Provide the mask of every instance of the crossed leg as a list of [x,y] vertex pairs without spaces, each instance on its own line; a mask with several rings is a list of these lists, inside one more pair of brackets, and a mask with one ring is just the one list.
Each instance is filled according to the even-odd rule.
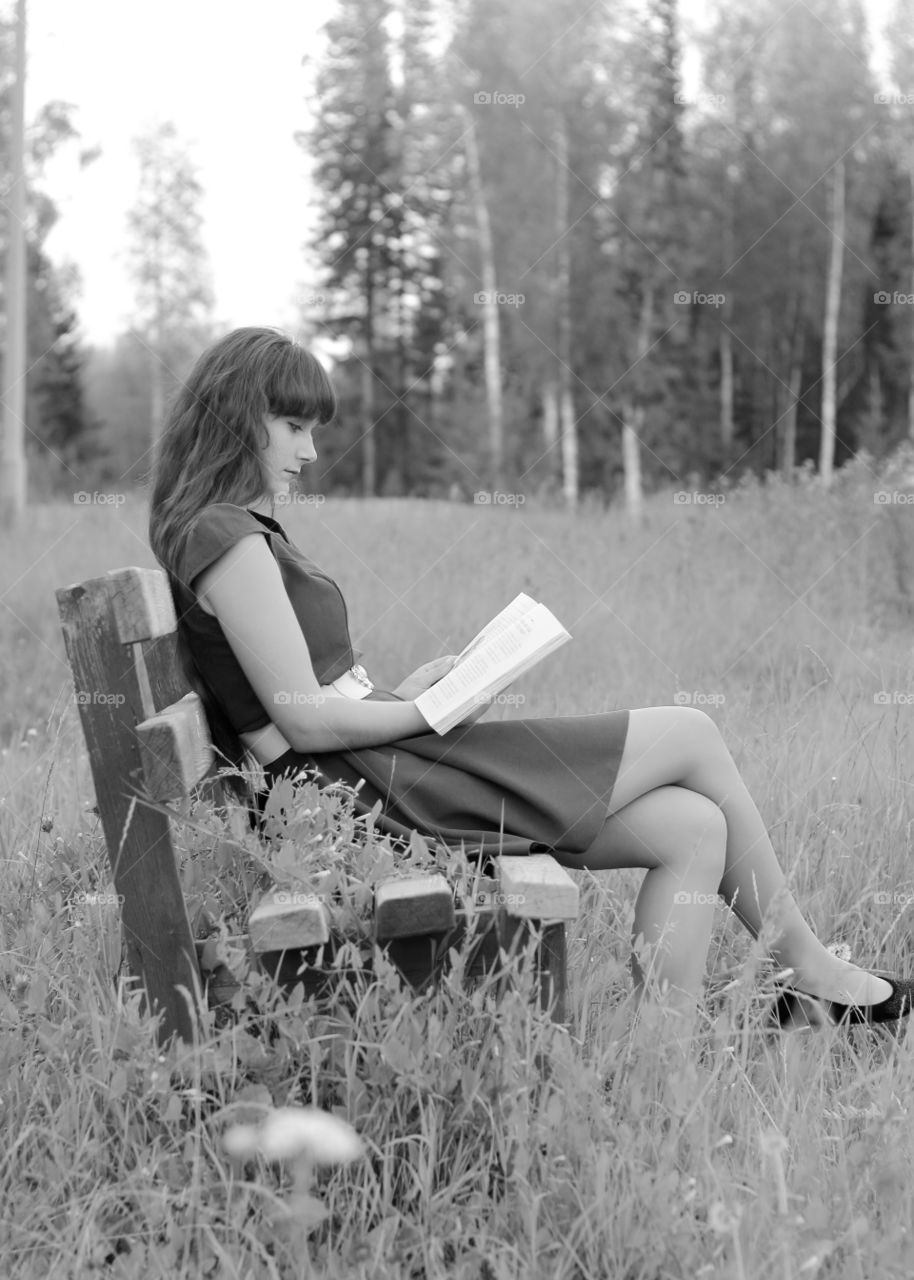
[[[793,967],[792,984],[813,995],[842,1002],[877,1003],[892,994],[888,982],[834,956],[817,939],[792,896],[761,817],[716,726],[704,712],[684,707],[658,707],[631,710],[626,742],[607,817],[596,841],[582,856],[561,858],[567,865],[596,870],[634,866],[648,868],[637,899],[633,937],[637,945],[639,933],[653,953],[651,964],[655,978],[693,1000],[699,995],[707,959],[716,892],[722,896],[753,937],[757,937],[771,908],[778,927],[769,951],[779,965]],[[632,959],[637,991],[646,976],[636,958]]]

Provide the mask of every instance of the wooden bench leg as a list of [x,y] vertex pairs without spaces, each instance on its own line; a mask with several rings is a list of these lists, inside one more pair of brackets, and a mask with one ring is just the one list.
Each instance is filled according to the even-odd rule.
[[539,1007],[549,1012],[554,1022],[566,1025],[566,990],[567,976],[565,922],[546,923],[514,917],[502,909],[497,916],[499,944],[510,958],[523,954],[531,939],[536,939],[533,960]]
[[540,1007],[549,1010],[554,1021],[565,1024],[567,1020],[567,970],[565,921],[577,918],[579,903],[578,885],[549,854],[536,854],[525,857],[502,856],[497,859],[496,873],[498,890],[499,926],[506,950],[525,946],[534,925],[539,932],[535,958]]

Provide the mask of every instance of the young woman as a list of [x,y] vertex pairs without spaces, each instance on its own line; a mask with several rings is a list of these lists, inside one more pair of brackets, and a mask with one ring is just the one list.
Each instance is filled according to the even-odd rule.
[[647,981],[688,1012],[700,997],[717,893],[755,938],[768,917],[773,926],[770,956],[793,971],[788,989],[818,998],[833,1021],[883,1023],[908,1015],[914,995],[914,982],[865,971],[838,958],[819,943],[790,893],[761,818],[712,719],[694,708],[660,707],[480,724],[477,715],[441,736],[430,729],[413,700],[451,668],[452,656],[425,663],[390,691],[373,687],[351,646],[346,605],[336,584],[292,544],[273,515],[276,496],[286,494],[301,468],[315,461],[314,429],[336,416],[336,398],[325,371],[311,354],[277,330],[243,327],[204,351],[175,399],[156,450],[149,526],[151,547],[171,581],[189,672],[203,698],[217,747],[237,766],[248,752],[263,766],[268,785],[281,775],[303,773],[362,785],[359,802],[366,808],[383,801],[379,828],[399,837],[414,828],[435,839],[492,853],[549,850],[566,866],[598,871],[635,866],[647,869],[636,903],[632,970],[639,999]]

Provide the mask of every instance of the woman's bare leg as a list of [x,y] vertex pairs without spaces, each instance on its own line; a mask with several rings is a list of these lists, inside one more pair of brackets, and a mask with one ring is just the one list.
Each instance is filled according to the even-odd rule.
[[[719,891],[748,930],[757,938],[770,908],[779,925],[769,951],[778,964],[794,968],[793,985],[825,999],[866,1004],[882,1001],[891,994],[889,983],[833,956],[814,935],[790,892],[762,819],[712,719],[694,708],[659,707],[633,710],[617,779],[612,793],[609,816],[595,844],[574,865],[597,869],[646,863],[629,860],[642,843],[643,808],[636,814],[640,824],[628,831],[635,801],[657,805],[656,814],[661,816],[670,785],[704,796],[718,806],[726,821],[726,853]],[[703,934],[708,910],[704,907],[693,930],[683,923],[682,936]],[[679,836],[674,824],[666,837],[665,856],[670,857],[670,836],[675,843]],[[677,920],[688,919],[688,910],[677,912]]]
[[[646,994],[660,998],[665,1009],[674,1011],[674,1019],[651,1020],[640,1029],[646,1043],[656,1048],[662,1043],[689,1057],[699,1017],[699,1005],[720,880],[725,866],[727,834],[725,820],[719,807],[702,795],[677,786],[663,786],[631,802],[605,821],[593,861],[588,858],[585,865],[592,868],[642,866],[647,868],[636,902],[632,936],[633,950],[631,960],[636,1011]],[[583,866],[585,860],[556,852],[556,856],[567,865]]]
[[638,866],[648,868],[636,901],[632,940],[636,948],[644,947],[643,964],[633,955],[632,968],[636,992],[640,999],[646,981],[671,989],[673,1002],[691,1007],[701,992],[719,885],[725,864],[727,835],[725,820],[718,806],[703,796],[676,786],[664,786],[632,801],[604,823],[595,860],[558,856],[565,864],[595,868]]

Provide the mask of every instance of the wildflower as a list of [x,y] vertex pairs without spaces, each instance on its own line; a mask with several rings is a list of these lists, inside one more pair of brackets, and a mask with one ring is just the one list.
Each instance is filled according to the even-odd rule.
[[250,1125],[234,1125],[223,1134],[223,1146],[230,1155],[248,1159],[259,1152],[270,1161],[305,1156],[314,1164],[327,1165],[346,1163],[358,1158],[363,1153],[363,1144],[357,1133],[348,1123],[325,1111],[314,1107],[298,1108],[291,1107],[272,1110],[260,1128]]

